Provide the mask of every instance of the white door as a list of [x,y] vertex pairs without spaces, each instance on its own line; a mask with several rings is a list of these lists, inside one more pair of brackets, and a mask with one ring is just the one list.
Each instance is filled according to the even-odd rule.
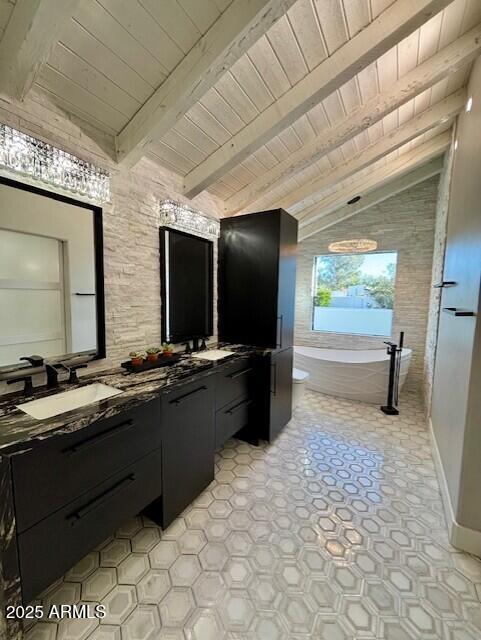
[[65,319],[64,310],[62,242],[55,239],[0,229],[0,366],[17,363],[20,357],[35,354],[47,357],[66,353]]

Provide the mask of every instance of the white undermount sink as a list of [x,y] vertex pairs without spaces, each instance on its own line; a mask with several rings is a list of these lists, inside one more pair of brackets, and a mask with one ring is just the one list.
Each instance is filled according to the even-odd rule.
[[210,349],[202,352],[198,352],[192,355],[193,358],[214,361],[221,359],[234,354],[235,352],[227,350],[215,349]]
[[17,408],[34,418],[39,420],[48,418],[62,414],[119,394],[123,391],[101,383],[94,383],[79,388],[45,397],[37,400],[30,401],[20,405],[16,405]]

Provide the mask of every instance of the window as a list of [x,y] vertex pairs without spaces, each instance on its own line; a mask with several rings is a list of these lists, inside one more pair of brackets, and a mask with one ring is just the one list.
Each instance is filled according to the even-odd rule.
[[396,251],[387,253],[351,254],[317,256],[314,261],[313,296],[314,300],[312,328],[316,331],[321,331],[364,335],[391,336],[397,255]]
[[27,353],[40,353],[44,356],[52,356],[69,352],[66,345],[65,308],[63,274],[63,251],[62,242],[56,239],[32,234],[0,229],[0,245],[3,249],[0,253],[0,324],[2,331],[0,338],[0,366],[7,365],[17,362],[19,358]]

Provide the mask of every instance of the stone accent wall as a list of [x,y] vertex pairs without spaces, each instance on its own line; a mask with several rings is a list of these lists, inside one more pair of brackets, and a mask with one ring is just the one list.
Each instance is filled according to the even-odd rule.
[[[158,200],[169,197],[189,204],[209,215],[221,217],[223,209],[223,201],[205,192],[190,202],[181,195],[182,186],[180,177],[144,158],[133,170],[122,169],[112,160],[114,153],[113,139],[73,116],[68,116],[49,102],[46,96],[32,92],[23,104],[12,104],[0,98],[0,121],[26,133],[41,139],[108,170],[111,174],[111,202],[103,207],[105,286],[107,359],[89,365],[88,372],[118,364],[132,350],[160,343],[159,217],[157,209]],[[0,382],[0,393],[13,392],[13,387]],[[217,326],[217,303],[214,299],[214,326]],[[217,246],[215,252],[215,266],[217,263]],[[21,177],[11,176],[20,181]]]
[[423,387],[424,357],[430,294],[436,204],[439,180],[437,176],[427,180],[309,238],[299,244],[298,253],[295,338],[295,344],[346,349],[366,349],[385,348],[383,342],[388,337],[360,336],[312,331],[311,325],[312,307],[312,282],[314,258],[318,255],[329,254],[328,245],[334,241],[358,238],[368,238],[378,241],[378,251],[398,251],[398,257],[392,338],[397,340],[400,331],[405,330],[405,344],[414,351],[405,388],[421,392]]
[[[445,155],[443,172],[440,179],[436,211],[432,273],[431,284],[435,284],[442,281],[443,277],[444,264],[451,179],[454,154],[454,143]],[[427,329],[424,371],[424,384],[423,388],[425,408],[429,415],[430,410],[436,353],[441,299],[442,289],[431,288]],[[453,142],[456,137],[456,124],[453,128]]]

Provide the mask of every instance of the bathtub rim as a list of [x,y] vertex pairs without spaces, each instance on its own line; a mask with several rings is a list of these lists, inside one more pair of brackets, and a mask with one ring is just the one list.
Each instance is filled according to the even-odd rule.
[[[339,349],[322,347],[318,347],[307,345],[294,345],[293,349],[294,355],[306,358],[310,358],[315,361],[319,361],[339,365],[345,364],[352,365],[364,365],[385,362],[389,361],[390,357],[387,353],[387,349],[383,348],[373,349]],[[324,357],[320,354],[304,353],[298,349],[311,349],[320,352],[338,352],[355,353],[357,354],[378,352],[381,357],[365,359],[349,359],[345,358],[339,359]],[[404,348],[400,359],[404,360],[412,357],[412,349],[408,348]]]

